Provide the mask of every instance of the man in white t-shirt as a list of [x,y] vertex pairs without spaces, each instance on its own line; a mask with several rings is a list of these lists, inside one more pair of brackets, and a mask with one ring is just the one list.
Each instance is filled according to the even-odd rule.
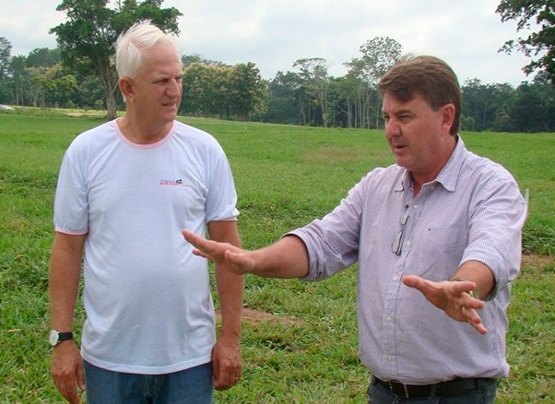
[[[116,42],[116,62],[120,88],[127,105],[125,116],[83,133],[74,140],[65,154],[59,175],[54,208],[55,237],[52,252],[50,278],[52,373],[57,388],[69,402],[79,402],[78,388],[87,390],[88,403],[125,402],[212,402],[213,388],[224,389],[234,386],[241,374],[240,335],[243,277],[216,265],[216,283],[221,303],[222,327],[217,341],[207,262],[192,254],[192,247],[182,240],[181,229],[193,229],[201,236],[208,230],[210,238],[239,246],[237,198],[230,166],[222,149],[211,135],[175,121],[182,95],[182,66],[175,40],[149,22],[135,24]],[[82,266],[84,279],[83,299],[86,315],[80,351],[73,340],[73,320]]]

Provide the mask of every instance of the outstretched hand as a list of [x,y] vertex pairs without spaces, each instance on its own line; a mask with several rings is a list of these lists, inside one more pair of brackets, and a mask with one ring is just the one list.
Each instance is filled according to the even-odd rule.
[[476,298],[472,297],[471,293],[476,287],[476,283],[469,281],[451,281],[433,282],[414,275],[405,275],[402,280],[405,285],[419,290],[429,302],[441,309],[450,317],[458,321],[467,322],[477,331],[482,334],[487,333],[487,329],[483,324],[477,310],[484,308],[484,302]]
[[209,240],[194,233],[183,229],[182,234],[186,240],[195,247],[192,254],[206,258],[218,264],[224,264],[233,272],[240,275],[250,272],[254,269],[255,265],[254,259],[251,252],[237,247],[231,244]]

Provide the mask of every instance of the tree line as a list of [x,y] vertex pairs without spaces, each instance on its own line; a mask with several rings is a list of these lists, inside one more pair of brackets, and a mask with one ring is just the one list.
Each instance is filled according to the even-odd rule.
[[[390,37],[376,37],[359,46],[360,55],[345,63],[347,74],[341,77],[329,76],[326,59],[316,57],[296,60],[292,64],[292,70],[277,73],[272,80],[264,80],[253,62],[231,65],[204,59],[199,55],[183,55],[183,101],[179,113],[220,118],[331,127],[362,128],[378,128],[382,126],[381,101],[377,89],[378,80],[402,55],[402,45]],[[67,20],[49,31],[57,36],[58,47],[52,50],[47,48],[34,49],[28,55],[11,56],[12,46],[8,39],[0,36],[0,103],[7,104],[106,110],[109,120],[125,105],[117,89],[117,79],[113,62],[113,44],[120,33],[139,20],[149,19],[166,32],[179,34],[177,19],[182,13],[176,8],[161,8],[163,0],[119,0],[112,6],[105,0],[86,2],[75,0],[63,0],[56,9],[67,13]],[[517,0],[502,0],[496,11],[504,21],[516,19],[519,32],[533,19],[542,29],[516,41],[507,41],[501,50],[509,53],[514,47],[530,56],[541,55],[524,68],[527,73],[538,72],[532,82],[523,82],[515,88],[508,84],[484,84],[478,79],[467,80],[463,85],[462,130],[527,131],[555,131],[555,99],[554,64],[555,40],[551,34],[555,26],[555,7],[551,0],[537,0],[532,7]]]
[[[300,59],[292,63],[292,71],[278,72],[272,80],[264,80],[253,62],[232,66],[219,62],[204,59],[198,55],[183,55],[183,98],[180,114],[213,117],[224,119],[243,120],[317,126],[373,129],[382,127],[381,102],[376,86],[380,77],[401,54],[401,46],[390,38],[375,38],[361,46],[361,56],[348,62],[348,73],[340,78],[328,75],[325,58]],[[10,42],[0,36],[0,104],[42,107],[56,107],[105,110],[107,105],[100,77],[82,74],[66,67],[61,62],[60,49],[38,48],[26,55],[10,56]],[[520,132],[555,131],[555,89],[542,74],[538,74],[532,82],[523,82],[515,88],[509,84],[486,84],[475,78],[462,83],[463,99],[461,126],[463,130]],[[125,108],[121,96],[117,93],[116,102],[119,109]],[[389,55],[384,55],[384,50],[388,50]]]

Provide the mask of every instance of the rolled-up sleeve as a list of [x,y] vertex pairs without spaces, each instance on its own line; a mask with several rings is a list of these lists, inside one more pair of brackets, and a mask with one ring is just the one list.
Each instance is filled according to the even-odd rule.
[[354,264],[358,258],[361,220],[366,183],[369,179],[368,175],[350,190],[348,194],[334,210],[321,219],[316,219],[306,226],[286,234],[298,236],[304,243],[307,249],[309,257],[309,274],[301,280],[313,281],[321,280],[331,276]]
[[527,205],[517,185],[508,172],[498,166],[499,173],[493,176],[489,175],[486,181],[481,182],[479,187],[476,187],[476,194],[472,201],[468,246],[464,252],[461,263],[472,260],[480,261],[488,266],[494,274],[496,285],[494,290],[489,297],[494,297],[497,291],[515,279],[520,269],[522,245],[522,229],[527,216]]

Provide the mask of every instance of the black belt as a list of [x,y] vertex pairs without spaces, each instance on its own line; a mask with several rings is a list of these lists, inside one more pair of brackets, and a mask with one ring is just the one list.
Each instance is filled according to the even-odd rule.
[[451,397],[458,396],[477,389],[481,381],[495,383],[496,379],[474,378],[458,378],[448,381],[435,384],[425,385],[408,385],[393,381],[384,381],[374,377],[372,379],[372,384],[379,384],[386,387],[389,390],[396,395],[406,399],[432,396],[441,397]]

